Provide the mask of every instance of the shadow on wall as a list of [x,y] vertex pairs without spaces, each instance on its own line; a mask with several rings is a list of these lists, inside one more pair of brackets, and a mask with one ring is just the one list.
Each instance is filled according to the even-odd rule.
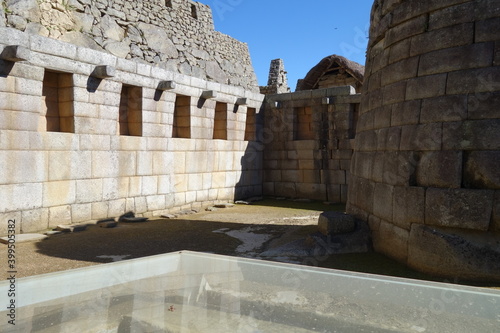
[[[248,199],[252,197],[264,195],[262,186],[263,180],[263,166],[264,144],[265,142],[263,124],[263,107],[258,111],[254,108],[247,108],[247,117],[245,131],[245,140],[248,144],[243,156],[240,158],[241,168],[241,175],[235,186],[234,200],[239,200]],[[233,111],[234,114],[238,111],[238,105],[235,105]]]

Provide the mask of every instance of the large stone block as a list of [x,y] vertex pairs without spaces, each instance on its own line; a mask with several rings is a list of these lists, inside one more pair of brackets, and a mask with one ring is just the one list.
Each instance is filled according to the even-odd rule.
[[379,183],[375,184],[374,196],[373,209],[374,214],[382,219],[392,223],[393,213],[393,204],[394,188],[393,186]]
[[467,45],[454,48],[445,49],[432,52],[425,54],[420,57],[419,68],[418,72],[420,76],[442,73],[446,73],[464,69],[485,67],[490,66],[493,60],[493,53],[494,43],[479,43],[477,44]]
[[500,92],[487,92],[483,93],[478,93],[472,94],[468,96],[468,119],[479,119],[498,118],[498,105],[500,105]]
[[443,124],[443,149],[448,150],[496,150],[500,149],[500,119],[492,119],[488,120],[473,120],[461,122],[452,122]]
[[103,183],[102,179],[91,179],[87,180],[76,180],[76,203],[90,203],[94,202],[101,201],[103,196]]
[[398,186],[394,188],[393,205],[393,216],[392,220],[394,224],[403,229],[410,230],[412,223],[421,223],[424,221],[425,201],[425,189],[421,187],[406,187]]
[[490,222],[492,210],[494,191],[490,190],[451,189],[450,189],[428,188],[426,192],[425,224],[434,226],[453,227],[465,229],[482,230],[488,230]]
[[407,262],[408,252],[408,241],[410,232],[409,231],[398,227],[382,219],[378,230],[372,230],[372,238],[375,251],[382,253],[400,262],[405,263]]
[[463,182],[467,188],[490,189],[500,189],[500,174],[499,170],[500,162],[500,151],[473,151],[466,155],[464,174]]
[[39,208],[41,209],[30,210],[22,212],[22,217],[21,232],[26,233],[35,232],[47,229],[48,228],[49,208]]
[[356,226],[356,222],[354,216],[350,215],[340,212],[331,211],[327,211],[320,214],[318,221],[318,230],[323,234],[327,236],[330,235],[340,234],[347,233],[354,231]]
[[459,121],[467,119],[467,95],[447,95],[423,100],[421,111],[420,122],[423,123]]
[[474,11],[475,3],[471,2],[466,2],[466,3],[448,7],[431,13],[429,19],[429,30],[434,30],[457,24],[470,22],[474,22]]
[[416,170],[416,179],[418,186],[427,187],[454,188],[460,188],[462,181],[462,166],[463,164],[462,151],[435,151],[433,152],[423,152],[420,157]]
[[76,195],[76,182],[72,180],[71,181],[59,181],[47,182],[43,184],[43,206],[48,207],[66,205],[75,203]]
[[426,53],[437,50],[472,44],[474,39],[474,23],[465,23],[439,29],[420,34],[412,38],[410,55],[412,56]]
[[75,204],[71,206],[71,222],[74,223],[81,222],[90,221],[92,217],[92,206],[89,202],[89,204]]
[[50,207],[49,210],[49,228],[54,227],[61,224],[71,224],[71,206],[69,205],[63,205],[65,206]]
[[481,233],[472,233],[464,230],[440,228],[417,224],[413,224],[409,241],[408,264],[413,268],[431,274],[453,279],[458,278],[466,280],[500,281],[500,249],[498,245],[500,241],[500,235]]
[[36,209],[42,207],[42,195],[43,187],[42,183],[20,183],[22,184],[4,185],[0,185],[0,212],[5,212]]
[[500,67],[496,66],[497,67],[491,67],[475,69],[468,69],[449,73],[448,77],[446,90],[448,94],[461,94],[500,91]]
[[406,87],[406,99],[409,100],[429,98],[443,95],[445,94],[448,74],[436,74],[432,75],[424,76],[412,79],[409,80]]

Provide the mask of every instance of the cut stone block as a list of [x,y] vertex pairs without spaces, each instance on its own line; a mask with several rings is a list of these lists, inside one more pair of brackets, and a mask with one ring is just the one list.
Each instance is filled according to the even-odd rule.
[[212,90],[207,90],[209,91],[204,91],[201,96],[204,99],[210,99],[217,98],[217,92]]
[[176,87],[176,83],[173,81],[161,81],[159,84],[157,89],[162,91],[175,89]]
[[328,212],[324,212],[319,216],[318,223],[318,228],[321,233],[325,235],[336,234],[348,233],[354,231],[356,225],[354,216],[339,212],[329,211]]
[[[46,235],[38,234],[18,234],[15,236],[15,240],[16,244],[25,242],[38,241],[39,241],[44,239],[48,237]],[[1,238],[0,239],[0,243],[7,244],[9,243],[9,238],[7,237],[3,237]]]
[[413,224],[410,234],[409,243],[408,264],[413,268],[430,274],[434,274],[451,278],[459,277],[464,280],[468,279],[496,281],[500,281],[500,239],[499,234],[489,233],[471,233],[465,230],[455,229],[441,228],[417,224]]
[[87,226],[88,225],[58,225],[55,230],[57,231],[66,232],[78,232],[86,230]]
[[102,79],[113,77],[114,77],[116,73],[116,69],[114,67],[106,65],[102,65],[104,66],[97,66],[92,73],[91,76]]
[[5,47],[0,56],[1,59],[14,62],[30,60],[31,54],[30,50],[22,46],[18,45],[12,45]]

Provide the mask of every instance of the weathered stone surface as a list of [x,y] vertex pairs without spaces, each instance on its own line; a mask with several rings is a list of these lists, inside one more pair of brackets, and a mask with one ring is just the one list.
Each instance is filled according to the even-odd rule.
[[80,232],[86,230],[87,226],[88,225],[58,225],[55,230],[57,231],[66,232]]
[[331,211],[320,213],[318,221],[318,228],[321,233],[325,235],[331,235],[347,233],[354,231],[356,225],[354,216],[339,212]]
[[145,39],[148,45],[155,50],[163,54],[168,58],[178,58],[178,52],[174,44],[168,36],[165,30],[153,25],[144,23],[139,23],[138,27],[142,32]]
[[424,220],[425,198],[425,189],[421,187],[406,187],[398,186],[394,188],[393,205],[393,216],[392,220],[394,224],[409,231],[412,223],[418,223]]
[[495,191],[495,195],[493,205],[492,219],[490,227],[490,230],[498,232],[500,232],[500,191]]
[[115,221],[106,221],[108,222],[103,222],[98,224],[100,228],[113,228],[117,226],[119,224]]
[[38,4],[36,0],[6,0],[5,3],[6,8],[11,12],[30,20],[34,22],[39,22],[40,18],[40,13]]
[[435,226],[452,227],[477,230],[488,230],[491,216],[494,191],[482,190],[456,189],[448,189],[428,188],[426,192],[425,224]]
[[214,207],[217,208],[229,208],[234,207],[234,204],[230,203],[222,203],[218,204],[215,204]]
[[408,264],[413,268],[430,274],[442,276],[449,278],[458,278],[466,280],[500,281],[500,235],[482,232],[472,233],[458,229],[449,229],[413,224],[410,234],[409,243]]
[[500,189],[500,174],[499,170],[500,162],[500,151],[474,151],[466,155],[464,175],[464,185],[468,188],[485,189]]
[[409,231],[398,227],[388,222],[381,220],[378,231],[372,230],[372,237],[374,250],[387,255],[402,263],[406,263],[408,254],[408,245]]
[[462,163],[463,165],[462,151],[435,151],[433,152],[426,152],[421,154],[416,170],[416,180],[418,186],[427,187],[454,188],[460,188],[462,179]]

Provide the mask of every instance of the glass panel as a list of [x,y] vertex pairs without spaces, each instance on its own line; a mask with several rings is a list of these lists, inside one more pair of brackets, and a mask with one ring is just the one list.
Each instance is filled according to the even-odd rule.
[[[495,332],[500,324],[500,291],[403,279],[239,258],[189,252],[181,252],[131,260],[21,279],[16,282],[17,297],[16,302],[16,326],[9,325],[5,319],[0,324],[0,331],[5,332],[235,332],[461,332]],[[0,293],[6,296],[10,284],[6,280],[0,284]],[[0,313],[1,318],[7,318],[7,310]]]

